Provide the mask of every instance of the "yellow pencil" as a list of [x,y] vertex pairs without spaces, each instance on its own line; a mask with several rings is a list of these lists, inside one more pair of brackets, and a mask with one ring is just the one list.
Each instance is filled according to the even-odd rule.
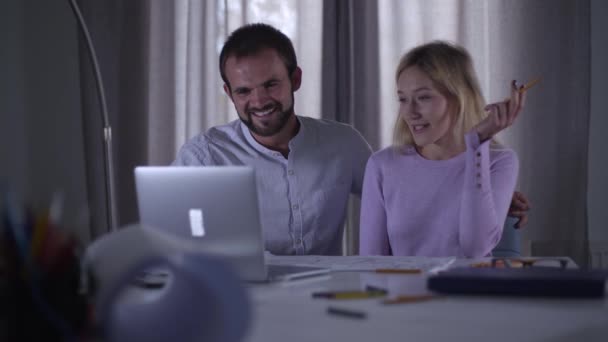
[[526,91],[531,88],[539,82],[541,78],[539,77],[535,79],[534,79],[526,84],[521,88],[518,90],[520,94]]
[[438,297],[439,296],[431,295],[404,295],[385,300],[381,303],[389,305],[392,304],[413,303],[430,300]]

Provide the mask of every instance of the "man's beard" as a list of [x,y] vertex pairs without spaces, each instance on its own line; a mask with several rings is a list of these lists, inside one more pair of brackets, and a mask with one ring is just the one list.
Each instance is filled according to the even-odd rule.
[[272,113],[269,115],[277,115],[276,120],[269,121],[267,125],[261,126],[260,125],[256,126],[253,121],[251,111],[251,109],[247,109],[244,115],[239,115],[240,120],[248,127],[250,131],[261,137],[270,137],[280,132],[285,126],[290,118],[294,113],[294,97],[292,93],[292,102],[290,107],[284,111],[280,111],[283,109],[281,103],[275,102],[260,109],[260,111],[274,107],[278,114]]

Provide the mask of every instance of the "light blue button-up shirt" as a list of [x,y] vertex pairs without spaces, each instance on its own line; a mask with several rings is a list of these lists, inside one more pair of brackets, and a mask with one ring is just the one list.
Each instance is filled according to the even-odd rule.
[[361,195],[365,165],[371,153],[370,146],[357,131],[348,125],[326,120],[321,120],[298,116],[300,127],[298,134],[289,142],[290,153],[287,159],[280,153],[260,145],[252,136],[247,127],[238,120],[213,128],[191,139],[181,148],[173,165],[248,165],[255,167],[266,250],[278,255],[310,254],[323,255],[341,255],[341,243],[349,193]]

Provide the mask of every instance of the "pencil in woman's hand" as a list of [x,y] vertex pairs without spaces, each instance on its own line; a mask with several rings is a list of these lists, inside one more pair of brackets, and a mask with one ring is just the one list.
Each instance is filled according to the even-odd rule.
[[522,93],[533,87],[535,85],[540,81],[540,77],[539,77],[535,79],[534,79],[526,84],[518,90],[520,94],[521,93]]

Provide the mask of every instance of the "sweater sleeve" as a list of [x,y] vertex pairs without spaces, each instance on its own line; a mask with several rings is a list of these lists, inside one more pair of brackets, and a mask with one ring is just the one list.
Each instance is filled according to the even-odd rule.
[[459,238],[461,249],[465,257],[480,257],[487,256],[500,240],[504,223],[516,184],[519,165],[516,153],[508,149],[501,150],[492,161],[490,157],[490,140],[480,144],[477,132],[470,132],[465,135],[466,149],[466,156],[465,177],[460,215]]
[[360,226],[360,255],[390,255],[390,250],[387,229],[387,220],[386,213],[382,191],[382,176],[376,161],[372,156],[367,163],[363,184],[361,207]]

